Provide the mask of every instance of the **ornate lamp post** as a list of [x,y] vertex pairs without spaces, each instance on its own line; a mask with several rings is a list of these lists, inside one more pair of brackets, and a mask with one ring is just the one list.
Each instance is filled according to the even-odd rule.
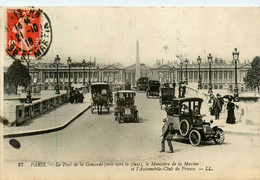
[[57,77],[56,82],[57,83],[55,89],[56,90],[55,94],[60,94],[59,89],[59,82],[58,77],[59,79],[58,75],[59,71],[58,73],[58,66],[60,62],[60,59],[58,55],[57,56],[54,61],[54,62],[57,66],[57,73],[56,71],[57,74],[56,79]]
[[183,62],[181,60],[180,64],[181,70],[181,74],[179,75],[181,75],[180,79],[180,83],[182,83],[183,71],[182,73]]
[[84,58],[82,62],[83,68],[83,85],[85,85],[85,68],[86,62]]
[[239,59],[239,51],[238,53],[237,48],[235,48],[232,54],[233,54],[233,59],[235,62],[235,81],[234,96],[234,101],[237,102],[239,101],[238,89],[237,78],[237,63]]
[[89,86],[91,82],[90,79],[90,67],[96,64],[94,63],[96,62],[92,62],[91,60],[91,56],[90,59],[87,63],[86,61],[86,66],[88,66],[89,70],[89,74],[88,72],[89,76],[88,78],[89,84]]
[[178,87],[179,91],[179,98],[183,95],[181,95],[182,81],[182,69],[183,63],[182,60],[180,63],[181,71],[180,77],[181,75],[179,83],[179,89]]
[[69,90],[71,87],[71,85],[70,78],[71,80],[70,75],[70,68],[72,60],[71,58],[70,60],[70,56],[69,58],[68,56],[67,63],[69,67],[69,82],[68,80],[69,86]]
[[199,73],[198,87],[199,90],[202,89],[201,84],[201,76],[200,69],[201,59],[199,55],[197,59],[197,60],[199,68],[199,70],[198,75]]
[[185,80],[185,84],[188,85],[188,73],[187,68],[188,62],[187,58],[184,62],[186,67],[186,72],[185,73],[186,75]]
[[[26,103],[31,103],[32,102],[31,95],[31,81],[30,79],[29,84],[26,90],[27,93],[26,98]],[[30,77],[31,77],[30,74],[30,64],[29,66],[30,60],[26,60],[28,72]]]
[[97,82],[99,82],[99,70],[100,72],[99,68],[99,64],[97,67]]
[[211,94],[213,93],[212,88],[211,75],[211,65],[213,57],[214,56],[211,56],[210,52],[208,57],[209,67],[209,82],[208,93]]

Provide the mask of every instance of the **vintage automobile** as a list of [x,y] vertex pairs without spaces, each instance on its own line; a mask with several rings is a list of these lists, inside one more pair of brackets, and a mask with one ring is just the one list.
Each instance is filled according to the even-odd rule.
[[110,107],[109,108],[111,102],[113,101],[112,96],[113,98],[112,93],[110,89],[109,84],[105,83],[92,83],[91,86],[91,112],[93,113],[96,108],[98,112],[98,114],[102,114],[102,107],[104,107],[109,113]]
[[115,116],[115,120],[119,122],[118,123],[124,122],[128,122],[132,121],[135,122],[139,122],[138,110],[137,109],[136,105],[134,105],[134,98],[136,94],[135,91],[129,90],[120,90],[115,93],[116,104],[114,116]]
[[158,81],[153,80],[149,80],[148,84],[148,88],[146,92],[146,97],[149,98],[151,97],[149,96],[155,97],[159,97],[160,89],[160,82]]
[[190,142],[193,146],[197,146],[203,141],[208,141],[213,140],[217,144],[223,144],[225,137],[223,130],[217,126],[211,127],[212,120],[210,123],[202,119],[206,115],[201,115],[200,112],[203,99],[196,97],[190,97],[188,98],[179,98],[173,100],[171,106],[169,106],[165,109],[170,123],[172,123],[172,134],[176,134],[180,135],[185,138],[188,138]]
[[136,83],[137,85],[136,89],[139,93],[139,91],[144,91],[145,93],[148,87],[148,78],[146,77],[140,77],[137,81]]
[[171,104],[173,99],[176,97],[174,97],[175,91],[174,93],[174,88],[168,87],[163,87],[160,89],[161,95],[160,93],[160,98],[159,100],[161,108],[161,110],[163,105],[167,106]]

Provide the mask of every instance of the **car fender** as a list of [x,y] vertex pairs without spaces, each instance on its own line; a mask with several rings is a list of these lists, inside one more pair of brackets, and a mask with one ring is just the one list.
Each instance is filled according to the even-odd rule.
[[217,126],[214,126],[212,129],[215,133],[217,129],[221,130],[223,133],[223,130]]
[[203,130],[203,127],[199,127],[201,126],[197,127],[194,127],[190,130],[195,129],[199,131]]

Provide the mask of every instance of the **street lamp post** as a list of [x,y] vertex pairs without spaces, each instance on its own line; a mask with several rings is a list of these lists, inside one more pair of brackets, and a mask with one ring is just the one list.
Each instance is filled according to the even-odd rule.
[[86,62],[84,58],[82,62],[83,68],[83,85],[85,85],[85,68]]
[[213,57],[214,56],[211,56],[210,52],[208,57],[209,67],[209,82],[208,93],[211,94],[213,93],[212,88],[211,75],[211,65]]
[[58,77],[59,79],[58,75],[59,71],[58,73],[58,66],[60,62],[60,59],[58,55],[56,56],[58,57],[56,57],[54,62],[57,66],[57,73],[56,71],[57,74],[56,79],[57,77],[56,82],[57,83],[55,89],[56,90],[55,94],[60,94],[59,87],[59,82]]
[[200,69],[201,59],[199,55],[197,59],[199,70],[198,75],[199,73],[198,87],[199,90],[202,89],[201,84],[201,76]]
[[182,79],[183,73],[182,72],[183,62],[181,61],[180,63],[181,71],[180,77],[181,75],[180,79],[180,83],[182,83]]
[[87,63],[86,61],[86,66],[88,66],[89,70],[88,74],[89,74],[88,80],[89,82],[89,86],[91,82],[90,79],[90,67],[94,65],[96,63],[91,61],[91,56],[90,59]]
[[182,69],[183,63],[181,60],[180,64],[181,70],[180,77],[181,75],[179,83],[179,89],[178,87],[179,91],[179,99],[182,95],[181,96],[182,82]]
[[99,82],[99,64],[97,67],[97,82]]
[[71,61],[70,57],[68,57],[67,63],[69,67],[69,82],[68,80],[69,85],[69,89],[71,89],[71,85],[70,78],[71,80],[70,75],[70,68],[72,60]]
[[237,48],[235,48],[232,54],[233,54],[233,59],[235,62],[235,81],[234,96],[234,101],[237,102],[239,101],[238,89],[237,78],[237,63],[239,59],[239,51],[238,53]]
[[[31,95],[31,78],[30,80],[28,86],[26,90],[27,92],[26,99],[26,103],[31,103],[32,102]],[[30,74],[30,64],[29,66],[30,60],[26,60],[28,72],[30,77],[31,77]]]
[[185,84],[188,85],[188,73],[187,68],[188,62],[187,58],[184,62],[186,67],[186,72],[185,73],[186,75],[185,80]]

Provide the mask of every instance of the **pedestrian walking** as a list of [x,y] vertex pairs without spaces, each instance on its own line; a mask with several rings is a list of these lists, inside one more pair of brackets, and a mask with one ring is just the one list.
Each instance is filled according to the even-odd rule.
[[222,109],[221,110],[222,104],[220,97],[220,93],[219,95],[218,93],[216,99],[215,97],[213,103],[213,107],[215,114],[215,120],[218,120],[219,118],[220,113]]
[[186,91],[186,87],[185,83],[182,87],[182,97],[185,98]]
[[75,103],[78,103],[79,101],[79,93],[80,95],[78,88],[76,88],[75,91]]
[[236,104],[232,103],[232,98],[230,98],[228,99],[227,108],[228,111],[226,123],[233,124],[234,124],[236,119],[234,113],[235,105]]
[[71,104],[73,104],[75,100],[75,91],[73,87],[71,87],[70,91],[70,95],[69,100]]
[[210,98],[208,102],[209,111],[211,116],[215,115],[215,111],[213,107],[214,99],[215,99],[213,94],[210,94]]
[[183,85],[179,84],[179,98],[183,97],[182,96],[182,86]]
[[169,153],[173,153],[173,149],[171,141],[172,137],[171,131],[172,129],[172,125],[173,124],[169,123],[169,121],[167,117],[164,117],[163,120],[164,124],[162,128],[162,137],[163,137],[161,141],[161,151],[159,152],[165,152],[165,141],[167,141],[169,148],[168,154]]

